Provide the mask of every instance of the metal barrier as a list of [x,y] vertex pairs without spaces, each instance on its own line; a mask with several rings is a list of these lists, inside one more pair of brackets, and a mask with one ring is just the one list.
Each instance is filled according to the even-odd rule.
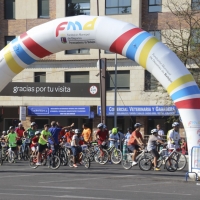
[[193,170],[200,170],[200,146],[193,146],[191,150],[191,158],[190,162],[191,166],[191,171],[187,172],[185,176],[187,182],[187,179],[191,173],[195,174],[196,178],[196,181],[198,181],[198,175],[197,173],[192,171]]

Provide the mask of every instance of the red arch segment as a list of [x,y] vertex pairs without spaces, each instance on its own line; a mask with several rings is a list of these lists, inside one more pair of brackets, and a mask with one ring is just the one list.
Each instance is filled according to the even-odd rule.
[[31,38],[29,37],[27,33],[23,33],[25,34],[20,35],[20,37],[24,45],[35,55],[40,58],[42,58],[51,54],[53,53],[51,52],[50,52],[41,46],[37,43]]
[[175,104],[178,109],[200,109],[200,98],[193,98],[195,99],[190,99],[177,102]]
[[110,51],[113,52],[117,52],[118,54],[122,54],[122,51],[127,42],[135,35],[143,31],[142,29],[138,28],[134,28],[128,31],[123,34],[113,42],[110,48]]

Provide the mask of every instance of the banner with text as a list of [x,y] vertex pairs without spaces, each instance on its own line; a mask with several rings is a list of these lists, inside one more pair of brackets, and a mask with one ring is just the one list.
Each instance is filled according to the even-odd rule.
[[39,83],[19,82],[11,82],[0,92],[0,96],[30,96],[51,97],[100,97],[99,84],[97,83]]
[[[164,116],[179,115],[177,108],[174,106],[117,106],[117,115],[120,116]],[[106,106],[106,116],[114,116],[115,107],[113,106]],[[98,115],[101,115],[101,107],[99,106],[98,105],[97,110]]]
[[90,106],[28,106],[28,115],[31,116],[86,116],[90,117]]

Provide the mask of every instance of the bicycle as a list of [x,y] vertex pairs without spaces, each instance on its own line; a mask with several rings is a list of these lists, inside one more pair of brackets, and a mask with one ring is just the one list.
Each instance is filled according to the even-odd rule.
[[[129,153],[124,154],[122,160],[122,165],[124,169],[131,169],[132,167],[132,163],[133,159],[132,161],[133,152],[131,152],[128,150]],[[147,157],[149,154],[146,148],[146,147],[142,149],[141,148],[138,152],[138,155],[136,157],[136,162],[139,162],[142,157]]]
[[[89,167],[90,169],[90,163],[89,154],[88,156],[87,151],[84,151],[87,149],[87,145],[81,145],[83,146],[82,148],[82,152],[80,152],[79,156],[79,160],[82,160],[84,167],[88,169]],[[69,160],[69,166],[72,167],[73,167],[74,161],[74,156],[72,155],[70,155]]]
[[20,149],[18,154],[18,158],[19,160],[24,159],[25,161],[29,159],[30,157],[30,149],[29,145],[31,140],[29,139],[31,138],[23,138],[22,141],[22,146],[21,144]]
[[68,156],[66,151],[65,146],[66,145],[63,144],[59,145],[59,150],[58,148],[57,156],[59,156],[60,160],[62,165],[65,166],[68,164]]
[[[54,170],[59,168],[61,163],[60,158],[56,155],[53,154],[53,150],[54,150],[52,145],[51,144],[51,148],[49,148],[42,153],[41,158],[41,162],[44,167],[48,161],[48,167],[52,169],[54,169]],[[39,166],[37,164],[36,166],[37,160],[37,155],[31,155],[30,160],[30,164],[29,162],[30,167],[35,169]]]
[[[166,170],[170,172],[175,172],[177,170],[178,166],[178,162],[173,158],[173,154],[175,153],[176,149],[172,149],[172,152],[169,154],[164,153],[169,151],[167,147],[165,148],[163,148],[159,153],[160,156],[158,160],[157,161],[157,166],[155,166],[159,168],[163,165],[161,164],[164,164],[164,169],[168,169]],[[144,171],[147,171],[152,169],[153,164],[153,160],[154,158],[152,154],[149,155],[151,156],[146,157],[142,157],[139,162],[139,168]]]

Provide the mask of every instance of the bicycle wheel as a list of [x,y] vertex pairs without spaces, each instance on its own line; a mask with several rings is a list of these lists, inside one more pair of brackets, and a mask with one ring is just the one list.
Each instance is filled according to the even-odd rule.
[[100,155],[100,151],[99,153],[98,158],[98,163],[102,165],[106,164],[108,162],[109,156],[107,150],[103,149],[102,148],[103,154],[102,158]]
[[84,157],[83,160],[82,160],[85,167],[85,168],[89,169],[90,167],[90,159],[88,157]]
[[187,163],[187,161],[186,156],[181,153],[177,152],[175,153],[174,153],[173,157],[176,161],[177,159],[178,165],[177,171],[178,169],[178,171],[182,170],[186,167]]
[[70,155],[68,161],[68,163],[69,167],[73,167],[74,162],[73,161],[73,155]]
[[121,162],[122,158],[122,152],[118,149],[114,149],[111,154],[111,159],[112,163],[117,164],[119,164]]
[[171,172],[175,172],[177,170],[178,166],[178,162],[173,158],[168,158],[165,162],[165,167],[167,170],[167,171]]
[[8,161],[9,163],[13,163],[15,160],[15,154],[11,149],[8,154]]
[[38,166],[37,164],[36,166],[37,160],[37,156],[35,155],[31,155],[30,158],[29,166],[32,168],[36,169]]
[[[128,158],[128,154],[124,154],[123,157],[124,157],[121,162],[124,169],[128,169],[127,170],[132,168],[132,163]],[[125,160],[125,158],[126,158],[126,159]]]
[[55,170],[59,168],[61,163],[60,158],[58,156],[54,155],[52,155],[50,159],[51,159],[50,164],[50,168]]
[[23,158],[25,161],[29,159],[30,157],[30,151],[29,146],[26,146],[23,154]]
[[3,165],[3,159],[2,150],[0,150],[0,166]]
[[144,157],[140,159],[139,162],[139,168],[144,171],[148,171],[151,170],[152,166],[152,163],[151,158]]
[[68,158],[67,154],[64,149],[61,149],[60,152],[59,157],[62,165],[65,166],[68,164]]

